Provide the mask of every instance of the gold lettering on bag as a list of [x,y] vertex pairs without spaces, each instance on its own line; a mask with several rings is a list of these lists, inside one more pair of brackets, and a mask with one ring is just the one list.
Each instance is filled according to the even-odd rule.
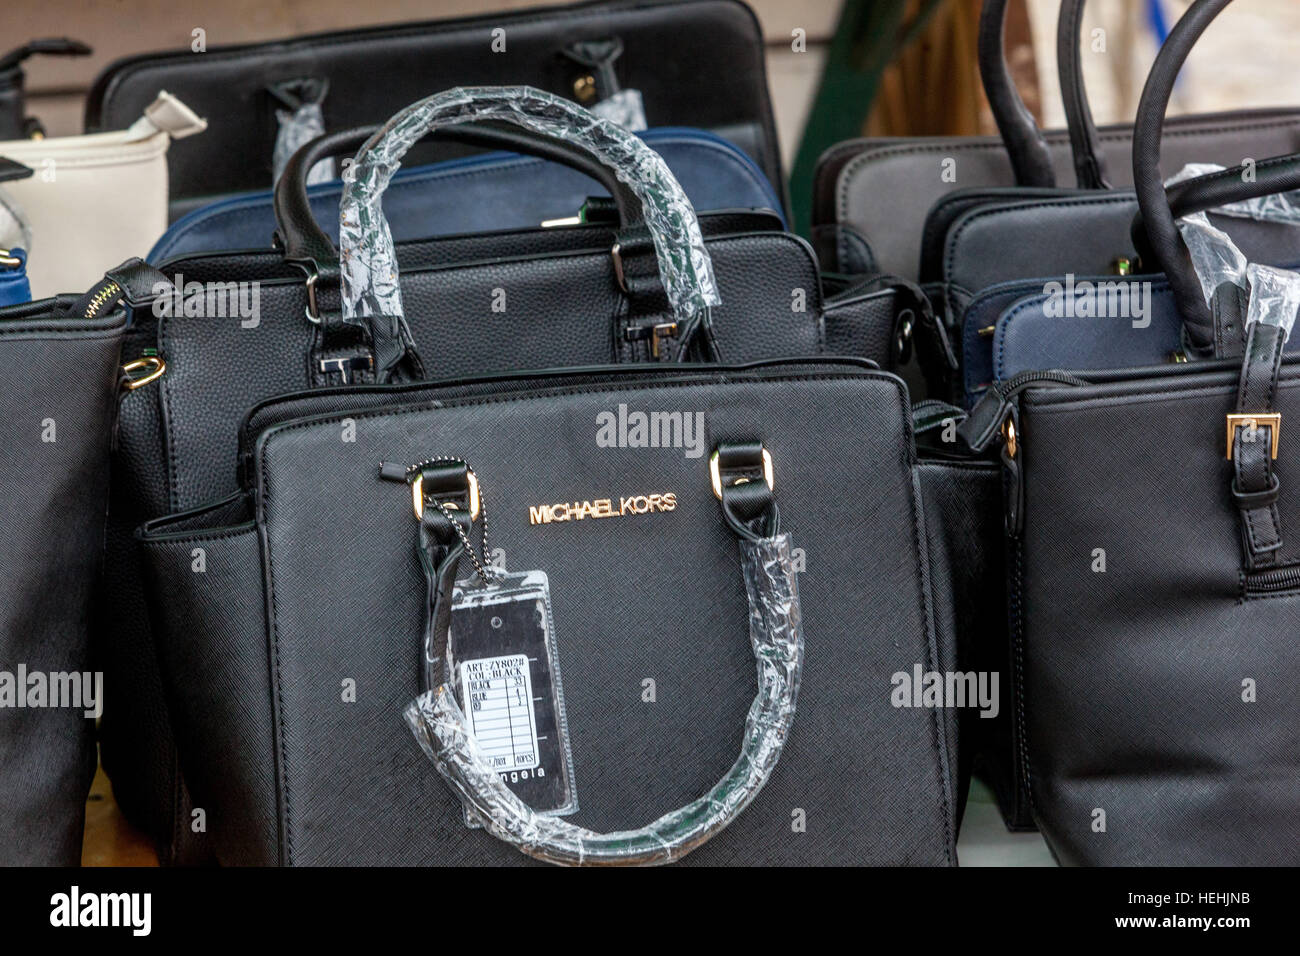
[[672,492],[658,494],[622,496],[616,499],[606,498],[528,506],[529,524],[536,525],[591,519],[613,518],[637,515],[672,512],[677,507],[677,495]]

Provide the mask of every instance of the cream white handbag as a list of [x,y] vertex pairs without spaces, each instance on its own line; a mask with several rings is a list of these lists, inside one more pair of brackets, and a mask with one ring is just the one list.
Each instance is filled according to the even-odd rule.
[[87,289],[109,268],[134,255],[144,257],[168,225],[168,181],[166,155],[170,142],[205,130],[207,124],[178,99],[162,91],[127,130],[65,137],[0,142],[0,154],[34,170],[33,177],[4,185],[9,207],[17,207],[30,235],[30,248],[24,235],[0,235],[0,248],[25,247],[28,254],[28,273],[34,298]]

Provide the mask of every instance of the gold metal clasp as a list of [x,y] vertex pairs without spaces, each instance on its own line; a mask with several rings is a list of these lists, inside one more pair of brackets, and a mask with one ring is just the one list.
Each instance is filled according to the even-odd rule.
[[[159,356],[147,356],[125,364],[121,370],[124,377],[123,387],[129,391],[133,391],[161,378],[166,371],[166,364]],[[146,373],[134,378],[131,373],[146,369]]]
[[1002,429],[1006,450],[1009,458],[1013,460],[1016,458],[1018,451],[1018,436],[1016,427],[1012,418],[1008,415],[1003,424]]
[[1245,428],[1255,431],[1263,427],[1269,427],[1271,438],[1271,459],[1277,460],[1280,439],[1281,413],[1229,413],[1226,417],[1226,460],[1232,460],[1236,437],[1237,428]]
[[659,358],[661,353],[661,339],[675,337],[678,333],[678,323],[674,322],[658,323],[652,326],[649,333],[650,334],[651,354],[653,358]]
[[[710,476],[713,493],[720,501],[722,497],[722,483],[720,471],[720,452],[716,450],[712,454],[709,461]],[[763,478],[769,490],[774,490],[774,479],[773,460],[767,449],[762,448]],[[740,477],[733,481],[732,486],[746,483],[751,479]]]
[[[468,469],[467,474],[470,505],[470,516],[472,520],[477,520],[481,510],[481,502],[478,482],[475,473]],[[424,511],[423,474],[418,474],[411,485],[414,511],[417,520],[422,520]],[[445,507],[456,508],[454,504],[449,504]]]
[[0,249],[0,266],[7,268],[16,268],[22,265],[23,261],[20,257],[14,256],[10,249]]

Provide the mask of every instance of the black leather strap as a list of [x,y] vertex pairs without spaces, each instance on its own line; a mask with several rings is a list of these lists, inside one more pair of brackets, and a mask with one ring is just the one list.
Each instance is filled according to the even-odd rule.
[[1155,264],[1167,275],[1184,322],[1190,347],[1198,354],[1212,354],[1214,350],[1214,324],[1186,246],[1177,228],[1164,188],[1160,165],[1163,128],[1168,106],[1179,71],[1201,34],[1232,0],[1197,0],[1177,23],[1157,55],[1141,97],[1134,128],[1133,151],[1135,188]]
[[780,519],[772,488],[766,483],[764,448],[760,442],[721,443],[715,451],[720,482],[722,512],[727,523],[737,535],[753,540],[774,537],[779,531]]
[[[317,222],[308,199],[306,180],[308,172],[322,159],[353,153],[377,131],[378,127],[362,127],[323,135],[304,145],[287,162],[274,191],[273,204],[279,238],[285,259],[327,282],[337,279],[339,273],[338,250]],[[491,125],[466,125],[436,131],[433,136],[483,148],[505,150],[535,156],[569,166],[597,181],[613,198],[624,227],[634,227],[641,222],[640,203],[634,193],[609,170],[584,153],[558,140],[551,140],[525,130]]]
[[[1180,182],[1168,188],[1167,198],[1174,220],[1200,212],[1208,211],[1229,204],[1300,189],[1300,152],[1259,161],[1248,167],[1244,164]],[[1130,236],[1143,262],[1156,264],[1156,260],[1140,209],[1135,215]]]
[[425,505],[419,520],[419,554],[427,585],[426,623],[421,664],[421,686],[426,689],[437,687],[443,682],[454,587],[460,563],[466,552],[465,543],[473,526],[469,495],[469,469],[465,462],[458,460],[441,460],[424,464],[419,468]]
[[[1280,484],[1273,467],[1272,449],[1274,440],[1273,425],[1258,421],[1251,425],[1236,425],[1232,452],[1233,472],[1232,493],[1240,513],[1243,550],[1247,570],[1254,570],[1275,564],[1282,545],[1282,531],[1277,502]],[[1271,412],[1274,406],[1278,377],[1286,339],[1286,332],[1279,326],[1257,322],[1249,326],[1236,406],[1238,414],[1251,415]]]
[[983,84],[995,119],[1011,160],[1017,184],[1021,186],[1040,187],[1055,187],[1055,173],[1045,138],[1019,94],[1006,62],[1004,34],[1005,19],[1008,0],[985,0],[980,16],[978,38],[978,61]]
[[1063,0],[1058,19],[1057,42],[1058,74],[1066,117],[1078,187],[1084,189],[1110,189],[1111,185],[1107,174],[1105,157],[1087,96],[1082,66],[1082,24],[1085,0]]

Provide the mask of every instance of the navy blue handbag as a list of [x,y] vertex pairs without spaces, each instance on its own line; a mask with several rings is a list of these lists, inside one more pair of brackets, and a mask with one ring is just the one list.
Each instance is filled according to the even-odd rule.
[[[398,171],[385,195],[385,209],[395,241],[536,227],[543,222],[575,216],[589,196],[606,196],[605,189],[574,169],[534,157],[502,152],[494,152]],[[682,128],[659,128],[639,134],[664,159],[698,211],[762,208],[780,215],[781,203],[776,191],[754,161],[738,147],[707,131]],[[156,264],[184,254],[269,248],[276,225],[271,190],[228,198],[197,209],[173,223],[149,254],[148,261]],[[337,209],[343,182],[336,180],[307,189],[313,211],[334,242],[338,241]]]
[[9,250],[0,250],[0,307],[21,304],[30,301],[31,296],[29,284],[26,273],[26,253],[19,249]]

